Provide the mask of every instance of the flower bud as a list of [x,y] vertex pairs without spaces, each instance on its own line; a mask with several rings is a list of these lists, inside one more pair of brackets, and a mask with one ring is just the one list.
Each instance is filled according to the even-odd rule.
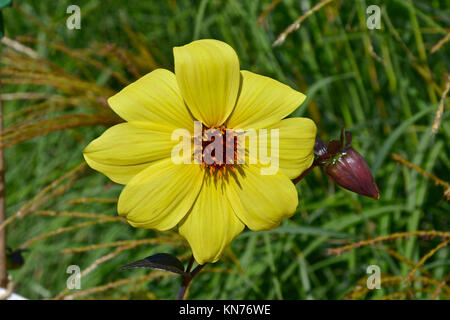
[[351,147],[347,147],[338,152],[331,162],[325,166],[324,170],[327,176],[332,179],[335,183],[344,188],[359,194],[377,199],[379,199],[379,191],[368,166],[364,158],[356,151]]

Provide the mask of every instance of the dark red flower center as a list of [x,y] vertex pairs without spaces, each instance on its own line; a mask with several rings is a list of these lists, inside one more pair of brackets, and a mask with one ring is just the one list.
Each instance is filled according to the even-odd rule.
[[208,169],[211,175],[215,175],[219,177],[227,173],[227,169],[235,170],[234,166],[237,165],[237,160],[238,138],[236,133],[232,129],[228,129],[224,126],[210,128],[204,127],[202,134],[201,166],[202,166]]

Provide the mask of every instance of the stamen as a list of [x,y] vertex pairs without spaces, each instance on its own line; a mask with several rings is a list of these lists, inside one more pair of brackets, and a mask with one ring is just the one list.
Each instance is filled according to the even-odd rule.
[[[217,128],[214,127],[210,128],[203,127],[202,135],[202,160],[201,167],[206,167],[210,175],[214,175],[218,178],[226,175],[228,169],[235,171],[235,167],[234,167],[237,162],[237,149],[240,144],[237,140],[236,134],[230,134],[229,135],[230,131],[227,132],[227,128],[223,125]],[[222,137],[222,159],[218,159],[217,155],[216,155],[214,150],[211,155],[212,164],[207,164],[205,161],[205,154],[203,153],[206,147],[215,141],[215,136]],[[228,155],[226,150],[231,148],[233,148],[233,155]]]

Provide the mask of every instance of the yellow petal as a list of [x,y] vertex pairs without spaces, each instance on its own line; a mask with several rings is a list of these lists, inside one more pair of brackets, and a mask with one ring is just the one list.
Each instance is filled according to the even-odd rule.
[[203,181],[203,170],[197,165],[182,164],[178,165],[174,164],[171,159],[165,159],[153,164],[134,177],[124,188],[119,198],[118,207],[118,212],[120,216],[125,216],[127,220],[133,227],[157,229],[162,231],[171,229],[188,213],[200,191]]
[[228,186],[224,185],[221,181],[214,182],[211,177],[207,174],[205,181],[198,198],[191,211],[182,222],[179,226],[179,233],[187,239],[192,249],[195,260],[200,264],[208,262],[216,262],[230,242],[244,229],[244,225],[236,216],[228,198]]
[[279,162],[279,168],[291,179],[298,177],[303,172],[310,167],[314,159],[314,147],[316,135],[316,125],[311,119],[305,118],[289,118],[280,121],[277,123],[267,128],[267,142],[269,153],[271,149],[271,130],[275,129],[279,129],[279,147],[278,152]]
[[294,185],[288,177],[280,170],[274,175],[261,175],[261,167],[257,165],[246,165],[229,179],[231,193],[230,198],[234,210],[239,219],[253,231],[268,230],[276,228],[284,218],[288,218],[294,214],[298,203],[298,197],[296,189]]
[[183,97],[194,117],[210,127],[222,125],[232,111],[236,101],[240,84],[239,61],[235,51],[227,44],[220,41],[208,39],[195,41],[182,47],[174,47],[175,72],[179,87]]
[[126,184],[133,177],[147,167],[153,162],[162,159],[170,158],[172,147],[178,143],[177,141],[171,141],[171,129],[162,125],[155,125],[147,122],[144,126],[138,127],[128,123],[121,123],[108,129],[98,138],[94,140],[87,146],[83,152],[86,161],[90,167],[104,174],[114,181],[121,184]]
[[193,131],[193,119],[184,103],[179,90],[175,75],[170,71],[163,69],[157,69],[139,79],[108,99],[108,102],[112,109],[122,118],[127,121],[148,121],[172,126],[176,128],[184,128]]
[[238,129],[257,129],[266,127],[284,118],[294,111],[305,99],[305,95],[293,89],[288,86],[270,78],[247,71],[241,71],[242,79],[242,86],[235,109],[227,121],[227,127]]

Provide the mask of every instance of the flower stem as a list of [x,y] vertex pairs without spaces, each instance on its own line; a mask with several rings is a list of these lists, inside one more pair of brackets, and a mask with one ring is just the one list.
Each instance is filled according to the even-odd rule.
[[186,292],[187,287],[189,283],[189,282],[186,281],[187,278],[185,277],[184,276],[182,284],[179,290],[176,300],[183,300]]
[[195,262],[194,256],[192,255],[189,262],[188,266],[186,270],[187,273],[190,273],[192,267],[194,262]]
[[194,257],[192,256],[188,266],[186,270],[186,275],[183,276],[183,280],[176,299],[179,300],[183,300],[185,297],[186,291],[188,287],[193,279],[203,268],[206,264],[202,265],[198,265],[192,272],[190,271],[193,265],[194,261]]
[[299,182],[308,174],[319,164],[314,160],[314,161],[311,166],[307,169],[298,177],[293,180],[293,183],[296,184]]

